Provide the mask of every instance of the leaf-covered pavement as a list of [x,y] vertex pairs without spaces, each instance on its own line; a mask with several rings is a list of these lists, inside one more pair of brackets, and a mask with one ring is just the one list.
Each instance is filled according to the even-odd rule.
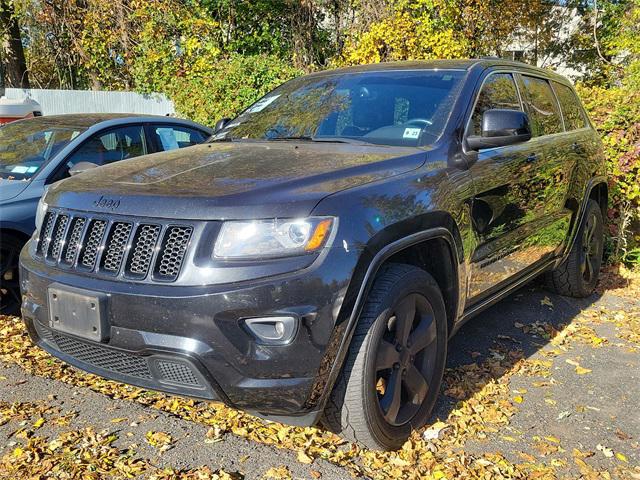
[[562,298],[535,287],[523,289],[468,323],[450,343],[450,357],[443,392],[432,423],[414,434],[400,451],[389,453],[366,451],[319,429],[290,427],[264,421],[227,407],[174,397],[106,381],[68,367],[32,345],[18,318],[0,317],[0,478],[187,478],[200,479],[377,478],[531,478],[640,479],[640,417],[637,406],[640,389],[640,277],[611,268],[601,283],[598,295],[584,301]]

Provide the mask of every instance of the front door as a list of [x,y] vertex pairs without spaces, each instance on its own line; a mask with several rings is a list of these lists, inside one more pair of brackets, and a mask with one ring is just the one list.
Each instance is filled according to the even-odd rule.
[[[476,247],[472,256],[468,289],[469,306],[476,303],[500,288],[509,280],[540,260],[545,254],[532,241],[539,226],[540,208],[544,207],[543,198],[548,185],[540,183],[539,170],[544,163],[547,153],[542,141],[533,140],[510,146],[481,150],[476,161],[470,170],[473,179],[475,192],[471,206],[474,233],[476,237]],[[480,134],[483,112],[491,108],[522,110],[523,106],[514,76],[510,73],[493,72],[486,77],[479,93],[467,130],[466,135]]]

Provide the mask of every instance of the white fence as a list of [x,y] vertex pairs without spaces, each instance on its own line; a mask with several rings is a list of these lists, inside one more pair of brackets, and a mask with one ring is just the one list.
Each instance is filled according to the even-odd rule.
[[5,93],[6,98],[13,99],[23,99],[28,96],[39,103],[44,115],[48,115],[72,113],[126,113],[163,115],[175,113],[173,102],[161,94],[155,94],[145,95],[133,92],[76,90],[59,90],[6,88]]

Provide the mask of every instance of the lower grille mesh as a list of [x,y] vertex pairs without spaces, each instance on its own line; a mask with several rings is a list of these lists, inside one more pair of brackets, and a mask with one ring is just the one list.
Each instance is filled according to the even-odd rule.
[[53,338],[59,350],[77,359],[102,369],[119,373],[119,374],[151,380],[152,376],[145,359],[143,358],[108,348],[83,342],[72,338],[55,333],[53,333]]
[[196,386],[200,384],[190,367],[184,364],[164,360],[156,362],[158,369],[162,375],[164,380],[172,383],[184,385],[192,385]]

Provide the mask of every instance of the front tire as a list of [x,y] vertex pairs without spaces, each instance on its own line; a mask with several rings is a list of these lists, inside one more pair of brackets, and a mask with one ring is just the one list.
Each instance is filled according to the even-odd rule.
[[545,279],[548,288],[561,295],[579,298],[587,297],[592,294],[596,286],[603,256],[604,240],[604,229],[602,212],[598,203],[591,198],[587,204],[583,221],[568,257],[560,266],[546,274]]
[[411,430],[423,426],[429,418],[437,399],[445,366],[447,342],[447,322],[444,302],[438,285],[428,273],[411,265],[389,264],[377,276],[362,311],[343,367],[324,413],[323,424],[348,439],[373,449],[391,450],[400,448],[410,435]]

